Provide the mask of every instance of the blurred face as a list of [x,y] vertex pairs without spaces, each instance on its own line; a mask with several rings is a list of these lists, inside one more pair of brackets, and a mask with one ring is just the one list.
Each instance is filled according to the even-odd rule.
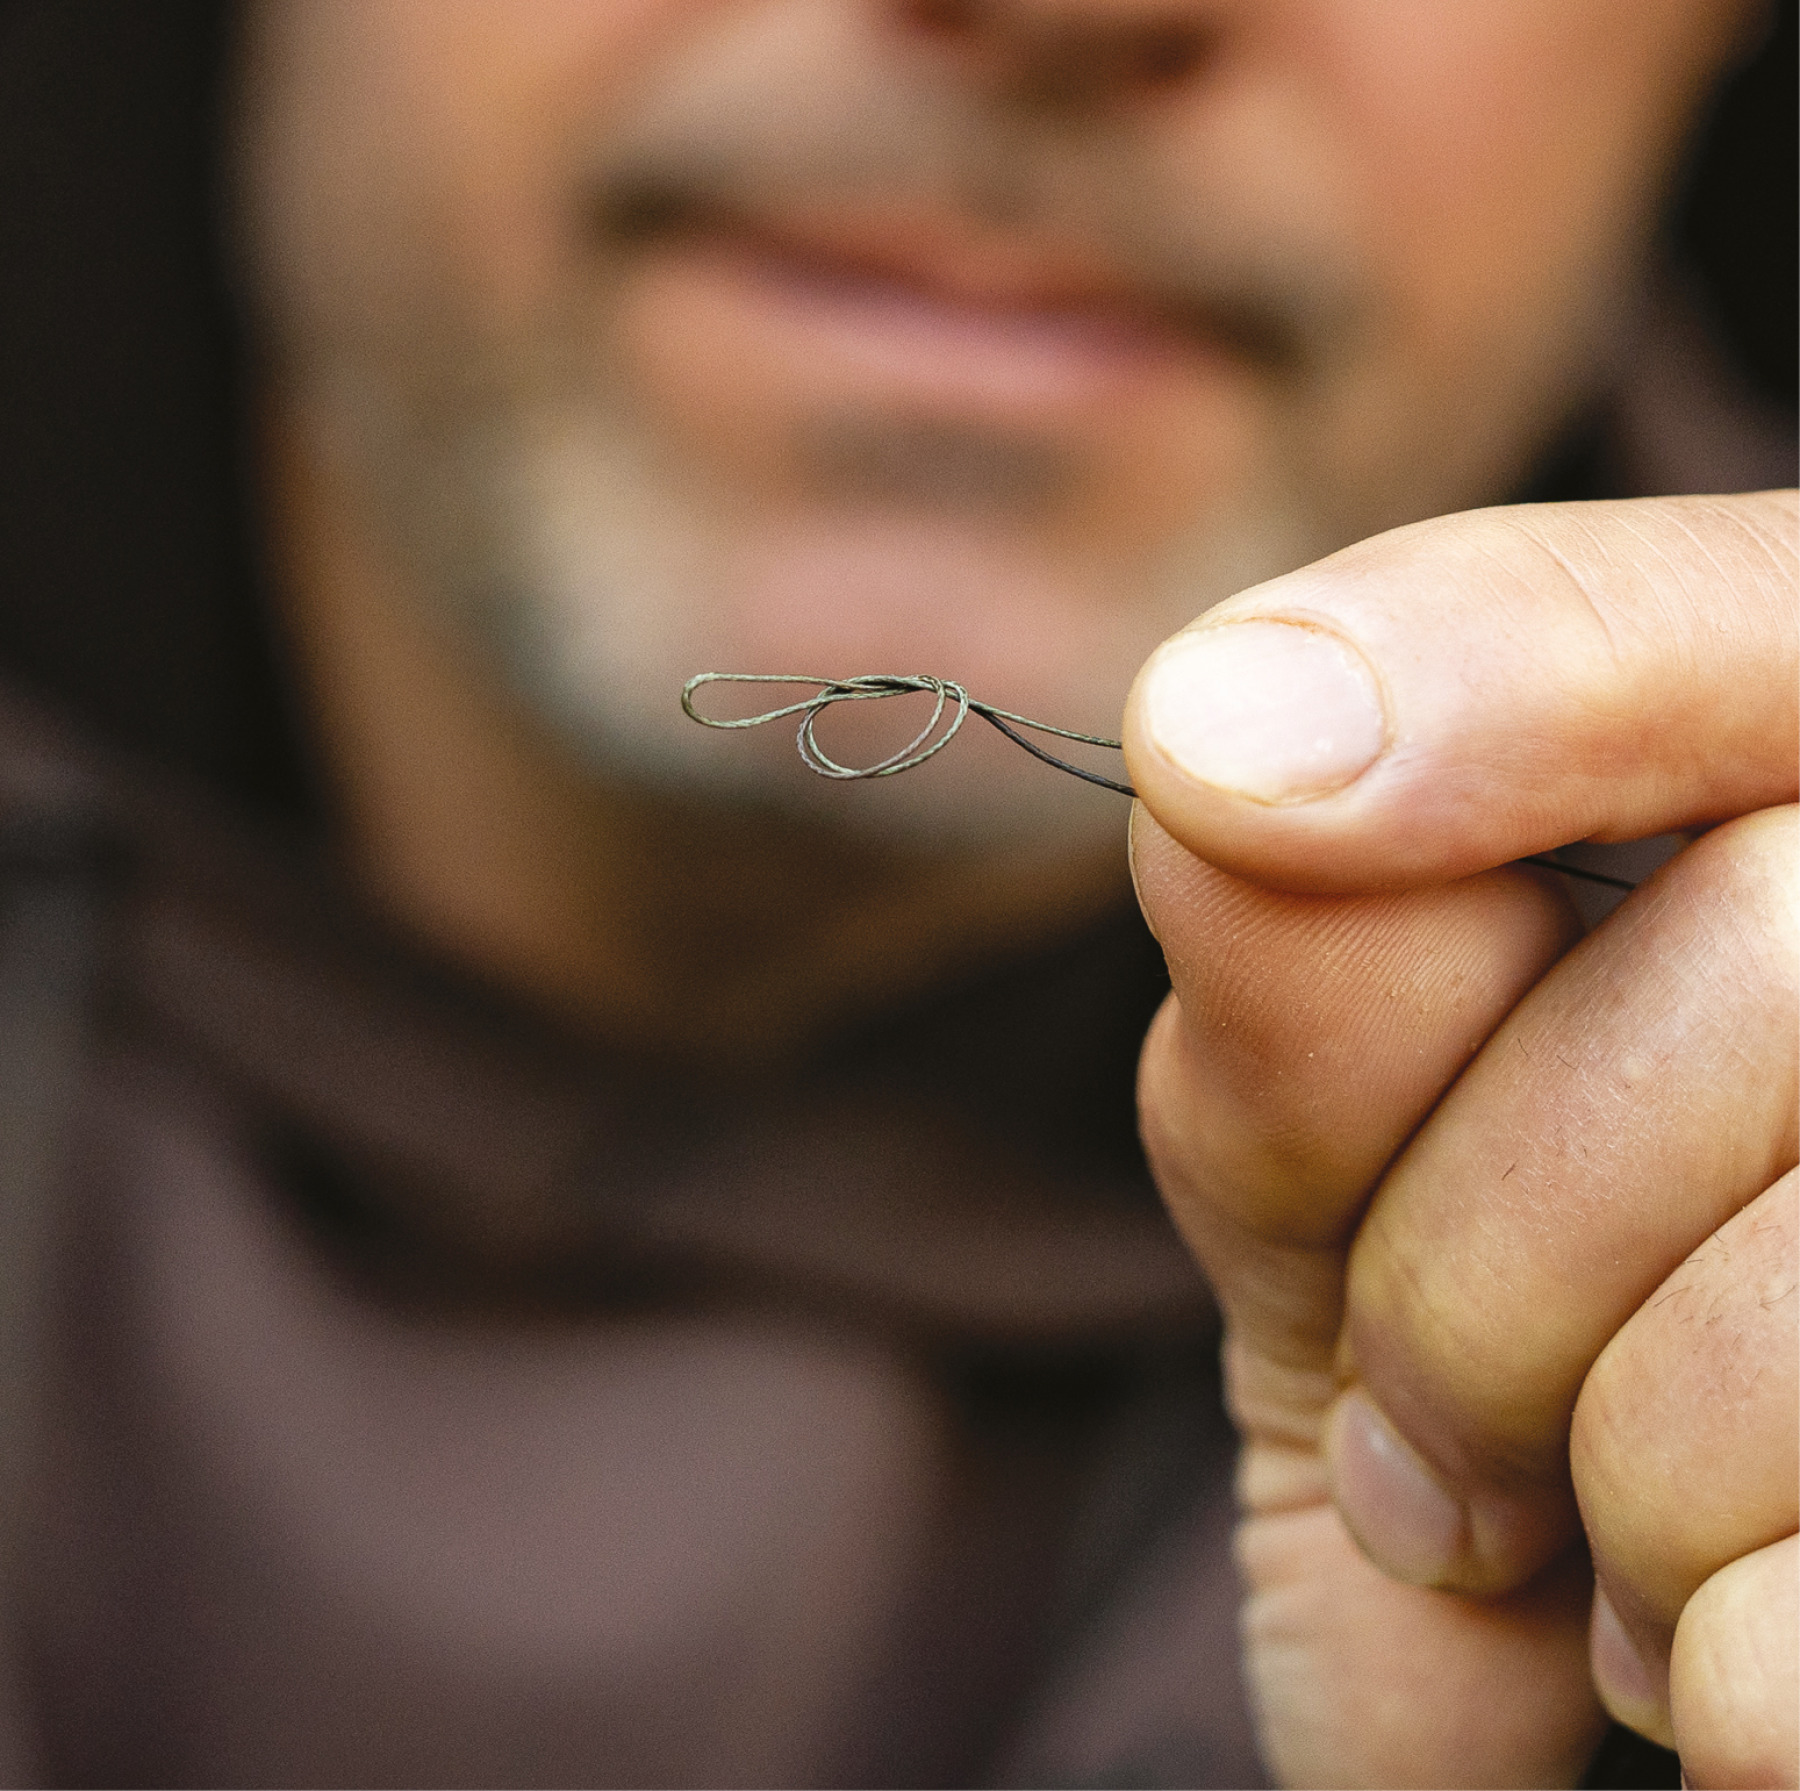
[[[916,775],[850,788],[808,778],[783,737],[708,734],[680,718],[675,694],[692,671],[938,672],[1011,709],[1109,733],[1134,669],[1153,644],[1219,597],[1389,524],[1500,496],[1603,367],[1666,165],[1737,24],[1721,0],[308,0],[264,0],[253,15],[244,120],[251,262],[277,382],[310,441],[351,473],[379,537],[431,609],[605,775],[702,799],[782,805],[891,839],[1077,840],[1120,825],[1122,803],[1046,771],[997,739],[967,739]],[[820,729],[838,757],[881,756],[917,724],[867,705]]]

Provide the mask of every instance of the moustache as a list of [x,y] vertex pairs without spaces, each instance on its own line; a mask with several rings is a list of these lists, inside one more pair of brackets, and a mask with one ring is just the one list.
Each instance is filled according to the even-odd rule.
[[1342,248],[1266,216],[1250,217],[1243,196],[1227,192],[1224,172],[1202,168],[1175,180],[1140,135],[1123,125],[1072,124],[956,89],[897,82],[800,95],[767,87],[660,110],[653,124],[600,146],[587,160],[581,188],[584,223],[598,247],[616,254],[708,230],[744,230],[817,208],[881,214],[902,202],[1017,241],[1076,252],[1103,272],[1107,297],[1284,382],[1311,379],[1342,353],[1369,315],[1368,295]]

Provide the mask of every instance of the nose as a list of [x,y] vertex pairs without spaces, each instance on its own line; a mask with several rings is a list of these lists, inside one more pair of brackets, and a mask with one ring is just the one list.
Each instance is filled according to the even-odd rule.
[[961,61],[971,72],[1007,90],[1011,97],[1043,106],[1074,110],[1126,104],[1190,85],[1205,71],[1223,31],[1218,0],[895,0],[901,21],[908,31]]

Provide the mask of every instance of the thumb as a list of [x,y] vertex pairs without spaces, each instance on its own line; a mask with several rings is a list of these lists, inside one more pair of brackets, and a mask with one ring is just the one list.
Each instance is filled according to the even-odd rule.
[[1625,839],[1707,823],[1795,798],[1796,494],[1780,493],[1519,507],[1464,513],[1396,530],[1232,598],[1162,645],[1141,670],[1127,705],[1123,742],[1134,788],[1163,827],[1197,856],[1256,882],[1302,892],[1358,892],[1438,883],[1582,838]]

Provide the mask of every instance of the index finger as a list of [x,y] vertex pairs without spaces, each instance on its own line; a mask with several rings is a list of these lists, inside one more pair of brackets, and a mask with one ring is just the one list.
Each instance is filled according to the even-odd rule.
[[1162,826],[1197,856],[1254,881],[1301,892],[1362,892],[1442,882],[1578,839],[1627,839],[1702,824],[1795,799],[1796,495],[1777,493],[1518,507],[1466,513],[1396,530],[1232,598],[1162,645],[1142,669],[1127,705],[1123,739],[1133,786]]

